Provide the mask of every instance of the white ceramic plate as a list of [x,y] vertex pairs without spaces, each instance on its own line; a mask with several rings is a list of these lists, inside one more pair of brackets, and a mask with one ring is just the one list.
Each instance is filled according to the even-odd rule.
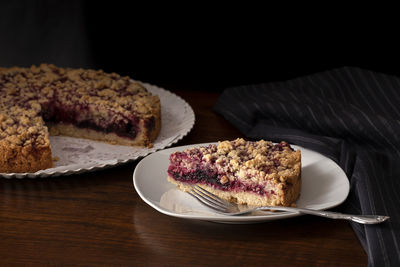
[[152,148],[112,145],[100,142],[90,140],[60,136],[51,136],[50,141],[52,148],[53,156],[60,159],[54,163],[55,167],[32,173],[0,173],[0,177],[11,178],[23,178],[27,177],[32,178],[67,175],[98,170],[122,164],[145,156],[159,150],[170,146],[183,138],[192,128],[195,122],[194,112],[188,103],[181,98],[167,90],[146,83],[142,83],[148,90],[154,94],[159,96],[161,103],[161,131]]
[[[204,145],[208,144],[199,144],[197,145],[176,147],[159,151],[148,156],[139,162],[133,174],[133,180],[134,186],[139,195],[145,202],[158,211],[164,214],[180,218],[205,220],[209,221],[229,223],[244,223],[259,222],[293,217],[301,215],[299,213],[287,212],[258,212],[254,214],[238,216],[228,216],[217,214],[210,209],[202,205],[190,195],[179,190],[173,185],[167,181],[167,170],[169,163],[169,155],[176,151],[180,151],[193,146]],[[321,210],[331,208],[340,204],[347,198],[349,191],[349,184],[348,179],[342,169],[334,162],[328,158],[316,152],[297,146],[292,146],[296,149],[300,149],[302,153],[302,185],[301,194],[296,203],[297,207],[307,208]]]

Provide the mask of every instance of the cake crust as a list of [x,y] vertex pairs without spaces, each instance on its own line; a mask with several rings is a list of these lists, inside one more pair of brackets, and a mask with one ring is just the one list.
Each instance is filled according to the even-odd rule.
[[35,146],[31,145],[23,146],[14,146],[4,141],[0,141],[0,172],[11,173],[36,172],[36,171],[52,167],[53,165],[51,150],[50,145]]

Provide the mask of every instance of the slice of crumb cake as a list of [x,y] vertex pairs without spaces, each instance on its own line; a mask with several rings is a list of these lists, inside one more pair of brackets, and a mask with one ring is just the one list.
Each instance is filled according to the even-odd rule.
[[286,141],[276,144],[263,140],[256,142],[237,139],[233,141],[225,141],[215,144],[187,149],[181,152],[176,152],[170,155],[170,164],[168,170],[168,180],[177,185],[180,190],[187,191],[195,184],[199,185],[209,191],[224,199],[241,204],[247,204],[253,206],[265,206],[272,205],[289,206],[293,205],[299,196],[301,187],[301,154],[300,150],[295,151]]

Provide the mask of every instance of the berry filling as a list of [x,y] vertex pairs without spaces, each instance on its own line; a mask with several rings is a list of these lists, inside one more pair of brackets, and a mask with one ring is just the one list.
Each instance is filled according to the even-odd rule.
[[115,117],[117,120],[107,120],[99,116],[93,116],[88,105],[77,104],[76,106],[69,106],[61,104],[62,103],[52,102],[56,104],[48,104],[42,115],[45,121],[48,122],[70,124],[80,128],[86,128],[107,133],[114,133],[121,137],[135,138],[138,131],[138,120],[133,116],[130,118],[125,118],[110,110],[108,112],[108,117],[111,118]]
[[[256,184],[251,185],[247,184],[247,185],[237,180],[231,182],[227,182],[223,184],[220,181],[219,176],[215,174],[213,175],[206,171],[196,170],[197,171],[190,172],[183,175],[179,172],[175,172],[169,171],[170,176],[176,180],[182,182],[192,184],[205,184],[207,185],[223,191],[233,191],[238,192],[243,191],[256,193],[260,195],[264,195],[267,194],[264,187],[260,185]],[[274,194],[273,189],[268,192],[270,194]]]

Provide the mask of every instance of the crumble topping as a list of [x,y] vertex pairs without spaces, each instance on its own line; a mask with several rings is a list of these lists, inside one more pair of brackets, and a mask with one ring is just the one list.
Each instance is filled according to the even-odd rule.
[[[26,146],[36,144],[34,145],[41,146],[48,145],[47,128],[41,118],[36,116],[37,114],[34,109],[26,110],[15,106],[8,109],[6,113],[0,113],[0,140],[4,142],[10,146]],[[2,111],[1,106],[0,107],[0,111]]]
[[[192,148],[172,154],[170,159],[175,165],[184,170],[201,169],[213,170],[219,178],[222,185],[229,181],[233,182],[238,180],[247,184],[250,183],[265,184],[269,183],[278,184],[283,188],[286,183],[292,183],[299,175],[301,167],[301,156],[300,151],[294,151],[287,142],[283,141],[277,144],[263,140],[255,142],[249,141],[240,138],[233,141],[226,141],[220,142],[216,145],[213,144],[206,147]],[[171,166],[171,170],[175,167]]]

